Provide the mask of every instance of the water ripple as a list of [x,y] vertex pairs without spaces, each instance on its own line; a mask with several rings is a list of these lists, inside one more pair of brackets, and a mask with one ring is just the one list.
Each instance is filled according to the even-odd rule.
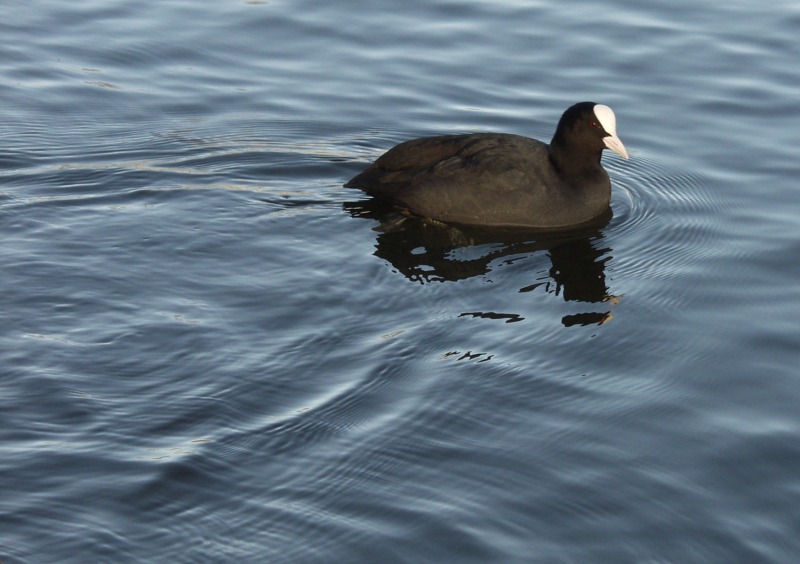
[[720,189],[717,182],[700,174],[687,170],[685,163],[660,156],[656,158],[637,154],[634,163],[619,165],[612,162],[607,164],[615,184],[612,204],[615,214],[609,230],[615,248],[635,248],[634,252],[620,253],[615,265],[617,273],[624,275],[686,278],[697,264],[711,257],[715,251],[711,241],[718,235],[730,204],[720,197]]

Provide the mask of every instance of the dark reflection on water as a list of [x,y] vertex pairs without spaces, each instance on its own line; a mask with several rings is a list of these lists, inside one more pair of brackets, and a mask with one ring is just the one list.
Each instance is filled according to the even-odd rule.
[[[450,225],[402,213],[388,204],[372,199],[345,203],[343,208],[353,216],[377,221],[375,256],[387,261],[409,280],[420,283],[451,282],[488,274],[498,262],[512,262],[521,256],[542,252],[547,253],[552,265],[545,279],[538,278],[518,289],[521,294],[541,290],[565,300],[590,304],[614,302],[616,298],[610,294],[605,277],[605,264],[611,257],[611,248],[605,244],[603,230],[612,218],[611,210],[591,223],[568,231],[551,232],[509,229],[483,229],[474,227]],[[565,326],[602,324],[611,318],[611,311],[586,312],[564,316],[561,321]],[[511,324],[525,319],[520,314],[489,311],[464,312],[462,316],[504,320]]]

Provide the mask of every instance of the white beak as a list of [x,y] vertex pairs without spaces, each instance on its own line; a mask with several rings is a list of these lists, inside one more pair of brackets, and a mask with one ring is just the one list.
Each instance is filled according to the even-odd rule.
[[629,158],[627,151],[620,139],[614,134],[602,138],[606,147],[610,149],[625,159]]
[[603,138],[605,146],[613,151],[625,159],[628,159],[628,154],[623,144],[616,134],[616,120],[614,112],[607,106],[598,104],[593,107],[595,115],[602,126],[609,135]]

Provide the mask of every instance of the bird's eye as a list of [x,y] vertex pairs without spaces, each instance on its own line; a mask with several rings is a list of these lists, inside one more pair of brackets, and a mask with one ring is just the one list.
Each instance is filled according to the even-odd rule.
[[598,123],[595,121],[589,121],[589,126],[592,128],[598,128],[600,127]]

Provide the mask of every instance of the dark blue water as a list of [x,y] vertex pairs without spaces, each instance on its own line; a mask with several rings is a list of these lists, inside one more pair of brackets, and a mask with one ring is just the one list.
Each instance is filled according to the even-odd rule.
[[[317,2],[280,0],[214,3],[95,0],[81,3],[36,1],[0,8],[0,506],[1,562],[790,562],[800,559],[800,188],[799,5],[795,2],[537,2]],[[614,186],[613,217],[596,229],[546,237],[455,229],[398,215],[341,184],[396,142],[425,134],[503,130],[548,140],[563,109],[583,99],[614,107],[630,161],[604,156]]]

